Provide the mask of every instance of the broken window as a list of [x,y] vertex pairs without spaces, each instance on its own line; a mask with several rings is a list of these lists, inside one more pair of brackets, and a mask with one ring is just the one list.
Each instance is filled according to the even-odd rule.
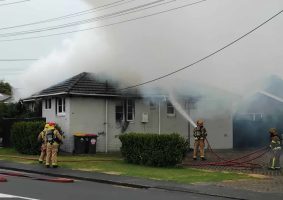
[[115,116],[116,122],[122,122],[124,119],[124,111],[123,113],[124,107],[123,109],[123,104],[124,103],[120,102],[116,104],[115,111]]
[[170,115],[175,115],[175,111],[174,107],[171,102],[167,101],[167,114]]

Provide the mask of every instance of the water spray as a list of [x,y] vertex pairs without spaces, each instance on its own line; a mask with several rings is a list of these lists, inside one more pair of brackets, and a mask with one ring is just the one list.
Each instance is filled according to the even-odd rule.
[[169,100],[170,100],[172,104],[176,109],[185,119],[189,121],[189,122],[193,127],[197,127],[197,126],[192,119],[188,114],[177,101],[171,92],[170,94],[169,92]]

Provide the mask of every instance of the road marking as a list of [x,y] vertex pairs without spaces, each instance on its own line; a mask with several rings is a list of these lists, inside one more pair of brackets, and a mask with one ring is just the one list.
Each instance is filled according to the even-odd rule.
[[0,193],[0,198],[16,198],[28,200],[38,200],[40,199],[29,198],[25,197],[17,196],[6,194]]

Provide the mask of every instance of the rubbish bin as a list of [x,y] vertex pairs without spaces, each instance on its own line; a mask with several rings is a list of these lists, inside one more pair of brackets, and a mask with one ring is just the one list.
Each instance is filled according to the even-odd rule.
[[89,141],[88,149],[88,153],[93,154],[97,153],[96,152],[97,135],[95,134],[88,134],[88,143]]
[[94,154],[96,153],[96,149],[97,135],[95,134],[77,133],[75,134],[74,135],[74,144],[75,148],[74,149],[74,153],[81,154],[86,154],[91,153],[89,154]]
[[85,140],[89,138],[85,138],[85,136],[81,135],[74,135],[74,153],[81,154],[85,154],[87,150],[86,148],[88,141]]

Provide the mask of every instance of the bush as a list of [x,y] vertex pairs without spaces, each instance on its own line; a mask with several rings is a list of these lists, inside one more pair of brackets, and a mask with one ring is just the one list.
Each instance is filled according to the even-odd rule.
[[34,155],[39,153],[40,145],[41,144],[37,141],[37,137],[40,132],[44,129],[45,122],[41,121],[33,121],[31,122],[17,122],[13,124],[11,131],[11,138],[13,145],[17,151],[21,153],[26,154]]
[[160,167],[169,166],[174,166],[177,164],[181,163],[183,159],[188,148],[188,143],[180,135],[175,133],[171,134],[161,134],[161,135],[149,133],[129,133],[118,136],[122,143],[121,152],[126,161],[130,163],[152,166],[162,166]]

